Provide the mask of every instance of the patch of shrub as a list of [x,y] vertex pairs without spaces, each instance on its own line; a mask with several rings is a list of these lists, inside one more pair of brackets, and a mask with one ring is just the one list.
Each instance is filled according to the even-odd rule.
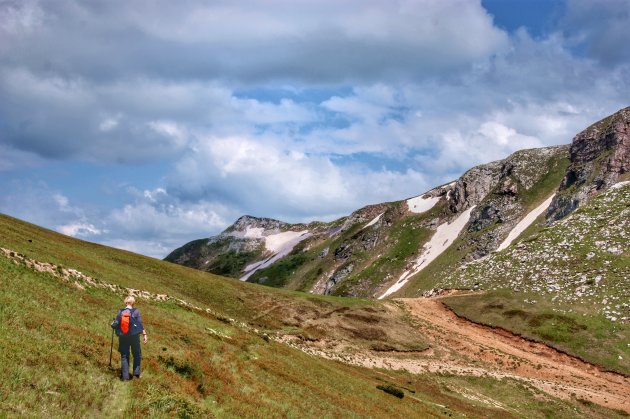
[[166,357],[158,356],[158,360],[166,366],[167,368],[172,369],[177,373],[181,375],[186,378],[190,378],[194,375],[195,371],[195,366],[186,360],[181,361],[177,360],[172,356]]
[[401,399],[404,397],[404,392],[400,389],[390,384],[386,384],[388,385],[377,385],[376,388],[394,396]]

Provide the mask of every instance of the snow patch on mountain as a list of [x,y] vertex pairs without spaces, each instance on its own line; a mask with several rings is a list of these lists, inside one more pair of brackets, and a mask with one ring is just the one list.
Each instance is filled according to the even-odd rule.
[[630,184],[630,181],[621,181],[623,182],[619,182],[611,186],[610,189],[618,189]]
[[378,215],[367,224],[364,227],[364,229],[373,225],[377,223],[380,219],[383,216],[384,212]]
[[411,198],[406,201],[408,206],[409,211],[415,213],[421,213],[425,212],[429,210],[440,200],[440,196],[425,198],[423,198],[422,195],[412,198]]
[[418,273],[444,252],[455,240],[468,222],[472,211],[475,207],[473,206],[464,212],[451,223],[444,223],[439,226],[429,242],[423,246],[423,252],[419,258],[415,262],[413,267],[402,274],[397,282],[378,298],[382,299],[401,289],[408,281],[412,276]]
[[496,251],[501,251],[505,249],[521,234],[544,212],[547,210],[553,199],[555,194],[548,198],[541,204],[526,215],[510,232],[506,238],[499,246]]
[[250,238],[252,239],[263,238],[264,228],[260,227],[247,227],[247,228],[241,237],[246,238]]
[[[246,238],[248,234],[252,234],[251,238],[263,238],[265,241],[265,246],[268,251],[272,252],[272,255],[266,259],[246,266],[244,270],[245,275],[238,279],[245,281],[258,270],[265,268],[269,266],[278,260],[289,254],[298,243],[312,235],[308,230],[298,231],[300,232],[288,231],[266,236],[262,236],[262,228],[248,228],[245,233]],[[256,237],[255,234],[260,234],[260,237]]]
[[275,253],[281,252],[290,247],[289,251],[292,250],[295,245],[304,239],[309,236],[304,236],[310,231],[306,230],[297,232],[289,231],[267,236],[265,238],[265,245],[268,250]]

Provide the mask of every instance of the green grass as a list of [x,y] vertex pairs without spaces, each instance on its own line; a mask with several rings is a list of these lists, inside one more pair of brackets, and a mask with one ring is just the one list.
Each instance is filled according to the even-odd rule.
[[570,164],[569,158],[563,155],[556,155],[546,162],[546,166],[545,175],[528,190],[523,188],[519,196],[520,201],[525,209],[529,211],[535,208],[540,204],[558,188]]
[[[497,228],[498,224],[492,224],[479,231],[472,231],[464,230],[451,246],[445,250],[442,254],[416,275],[411,278],[406,286],[395,295],[403,297],[413,297],[421,295],[425,291],[438,286],[443,278],[458,267],[469,253],[474,250],[476,241],[482,236],[490,233]],[[527,191],[521,186],[517,200],[523,208],[523,213],[526,214],[548,198],[559,185],[569,164],[568,158],[561,154],[555,154],[546,163],[544,175]],[[485,200],[477,206],[481,209],[485,204]],[[520,236],[524,237],[533,230],[529,230]],[[486,200],[491,198],[491,193]]]
[[[351,321],[358,327],[368,314],[380,318],[386,337],[393,331],[410,336],[414,333],[391,307],[385,309],[380,302],[316,296],[242,283],[130,253],[72,239],[5,216],[0,216],[0,246],[17,251],[32,259],[77,269],[101,281],[175,296],[211,309],[213,314],[186,309],[174,303],[141,299],[137,302],[149,334],[149,344],[143,346],[143,370],[141,379],[125,383],[119,381],[117,368],[109,369],[108,364],[111,335],[110,322],[123,296],[102,288],[80,289],[48,273],[41,273],[0,256],[0,416],[17,417],[338,417],[464,417],[515,416],[542,417],[549,408],[563,418],[576,409],[587,417],[598,410],[597,406],[583,406],[577,402],[552,400],[536,406],[536,397],[521,390],[497,391],[496,398],[517,413],[516,400],[530,402],[526,414],[509,413],[486,404],[464,398],[451,384],[461,378],[364,369],[310,356],[264,337],[262,332],[273,333],[287,327],[286,322],[290,316],[303,316],[323,322],[328,315],[336,322]],[[486,388],[500,388],[492,378],[481,378],[467,386],[470,391],[484,392]],[[404,390],[406,396],[400,400],[378,389],[384,383]],[[328,327],[323,329],[330,337],[342,332]],[[299,323],[291,326],[299,334],[302,327]],[[119,364],[118,354],[114,350],[114,366]]]
[[400,274],[412,256],[417,254],[422,245],[429,239],[432,232],[428,229],[420,226],[421,221],[427,219],[425,214],[406,217],[400,220],[394,225],[389,233],[384,247],[385,253],[374,260],[356,274],[351,275],[334,291],[334,295],[343,295],[356,294],[353,289],[365,288],[372,290],[379,286],[386,276]]
[[307,262],[314,260],[314,252],[304,252],[304,243],[299,243],[292,251],[292,252],[267,268],[264,268],[257,271],[248,279],[248,282],[258,283],[277,288],[286,287],[288,282],[298,269]]
[[[493,326],[499,326],[528,338],[540,341],[590,362],[605,367],[610,370],[630,374],[630,348],[626,345],[630,340],[630,329],[627,325],[612,323],[600,315],[593,315],[590,307],[575,307],[572,312],[557,312],[558,304],[534,294],[529,295],[515,294],[510,290],[502,289],[488,292],[484,295],[448,298],[443,301],[459,315],[474,321]],[[535,305],[524,303],[523,299],[536,300]]]
[[441,279],[439,286],[469,288],[476,284],[487,291],[485,295],[448,299],[448,304],[460,314],[475,321],[497,325],[548,344],[612,370],[630,374],[630,325],[627,319],[630,318],[630,253],[627,240],[630,187],[624,187],[598,196],[577,210],[567,220],[546,227],[537,222],[523,234],[519,243]]
[[[150,334],[150,343],[144,347],[144,370],[141,380],[123,384],[117,380],[117,371],[107,369],[110,333],[108,326],[109,316],[120,304],[119,297],[100,290],[80,291],[60,284],[58,280],[14,265],[6,259],[0,259],[0,268],[3,273],[1,347],[2,378],[0,411],[17,416],[90,416],[114,413],[105,409],[120,409],[121,416],[165,416],[196,417],[222,411],[233,417],[275,416],[310,417],[325,415],[364,416],[374,409],[384,415],[398,415],[398,410],[411,412],[412,405],[392,405],[370,385],[370,381],[352,368],[313,358],[273,342],[269,342],[212,318],[171,305],[141,302],[139,306]],[[231,339],[219,338],[207,332],[208,327],[223,330]]]

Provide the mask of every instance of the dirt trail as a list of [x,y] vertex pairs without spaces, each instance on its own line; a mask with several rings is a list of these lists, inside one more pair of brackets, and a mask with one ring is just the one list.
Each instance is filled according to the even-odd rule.
[[[428,350],[410,353],[376,352],[338,343],[333,344],[324,340],[316,342],[306,342],[290,335],[277,336],[275,339],[310,354],[370,368],[403,369],[413,373],[446,373],[465,376],[490,376],[496,378],[512,378],[527,383],[545,393],[562,399],[577,398],[630,413],[630,379],[618,374],[602,371],[597,367],[558,351],[541,343],[532,342],[506,331],[477,324],[457,316],[439,300],[445,296],[460,295],[470,295],[471,293],[446,292],[436,297],[395,300],[405,304],[417,321],[417,328],[430,346]],[[480,399],[480,395],[468,394],[462,390],[462,396],[500,408],[505,408],[497,400]]]
[[[445,370],[456,373],[477,375],[483,373],[498,377],[510,377],[523,380],[550,394],[561,398],[578,397],[611,408],[624,410],[630,414],[630,380],[618,374],[603,371],[592,365],[551,348],[541,343],[532,342],[502,330],[479,325],[457,316],[440,301],[441,297],[434,298],[399,299],[409,307],[411,312],[418,320],[418,326],[431,345],[430,360],[425,364],[429,370]],[[398,359],[393,363],[392,367],[402,367],[411,362],[413,368],[414,361],[410,359]]]

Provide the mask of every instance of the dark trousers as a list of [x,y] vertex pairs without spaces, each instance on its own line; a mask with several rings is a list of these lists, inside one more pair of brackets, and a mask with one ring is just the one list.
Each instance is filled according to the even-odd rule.
[[140,377],[141,353],[140,334],[129,336],[119,336],[119,347],[118,349],[121,355],[121,379],[126,380],[132,378],[129,373],[130,357],[130,349],[133,356],[133,373],[136,377]]

